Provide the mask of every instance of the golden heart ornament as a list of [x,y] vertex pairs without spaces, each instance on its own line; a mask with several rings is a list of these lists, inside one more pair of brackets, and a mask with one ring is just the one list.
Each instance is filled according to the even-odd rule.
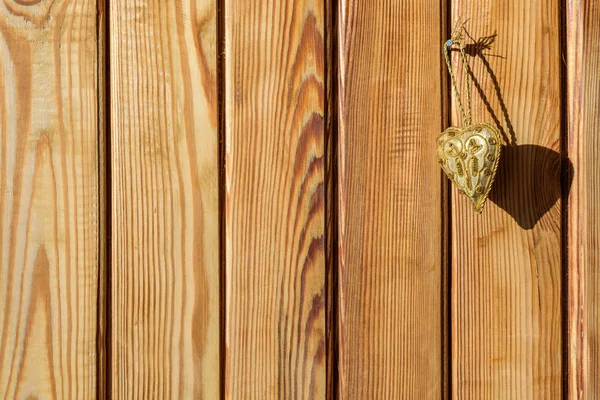
[[440,164],[446,175],[457,186],[458,191],[466,195],[471,201],[476,212],[481,213],[490,192],[497,170],[501,152],[501,139],[500,134],[496,127],[486,123],[477,123],[464,128],[449,127],[437,138],[437,156]]

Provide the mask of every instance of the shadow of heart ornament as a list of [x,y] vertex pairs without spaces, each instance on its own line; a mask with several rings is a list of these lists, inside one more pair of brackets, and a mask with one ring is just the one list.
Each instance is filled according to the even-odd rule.
[[459,192],[467,196],[471,201],[476,212],[481,213],[490,192],[498,167],[501,151],[501,139],[497,128],[487,123],[479,123],[463,128],[449,127],[438,137],[437,146],[437,155],[439,163],[447,176],[456,186]]
[[[451,39],[444,43],[442,52],[445,58],[455,95],[465,127],[448,127],[437,139],[437,158],[443,170],[447,176],[456,186],[459,192],[467,196],[470,200],[476,213],[481,213],[488,197],[498,168],[501,152],[501,137],[497,127],[487,123],[472,123],[471,108],[470,69],[462,43],[462,32],[464,24],[458,24],[453,33]],[[454,44],[458,47],[463,65],[467,104],[466,111],[462,102],[455,75],[452,68],[449,50]]]

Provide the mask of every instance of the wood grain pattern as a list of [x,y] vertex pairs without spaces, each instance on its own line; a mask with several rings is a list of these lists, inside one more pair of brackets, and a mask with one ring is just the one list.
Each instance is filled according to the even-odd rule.
[[572,188],[569,197],[568,222],[569,276],[569,316],[568,320],[569,336],[568,357],[569,399],[595,399],[600,397],[600,269],[600,163],[599,159],[600,142],[600,2],[596,0],[568,0],[567,4],[567,45],[568,75],[567,84],[568,136],[568,152],[575,172]]
[[99,195],[99,165],[103,150],[100,144],[99,94],[103,84],[98,73],[99,65],[97,19],[101,4],[96,1],[28,1],[6,0],[0,3],[0,359],[0,398],[94,398],[101,382],[97,381],[97,305],[99,268],[104,268],[100,254],[99,222],[102,199]]
[[114,398],[218,398],[220,391],[219,309],[218,112],[216,65],[216,0],[153,1],[149,0],[114,0],[110,7],[112,219],[112,328],[111,393]]
[[298,0],[245,2],[225,0],[225,65],[226,215],[226,398],[269,399],[325,398],[326,389],[326,336],[324,163],[325,139],[325,82],[324,3],[320,0]]
[[339,391],[341,399],[441,398],[443,389],[442,368],[442,190],[441,173],[435,157],[435,141],[442,128],[441,60],[440,55],[442,16],[440,1],[402,2],[341,0],[339,11],[340,92],[339,195],[339,314],[340,322]]
[[[453,189],[452,206],[452,313],[453,398],[501,399],[560,398],[562,391],[561,346],[561,156],[560,152],[561,130],[560,29],[559,2],[551,0],[485,0],[473,2],[459,0],[453,3],[454,17],[470,18],[466,28],[475,39],[497,33],[493,46],[479,53],[472,47],[467,50],[476,82],[473,91],[474,122],[486,121],[499,123],[508,146],[504,147],[497,178],[482,216],[476,216],[467,200]],[[456,102],[453,98],[453,125],[460,125]],[[454,66],[459,61],[455,53]]]

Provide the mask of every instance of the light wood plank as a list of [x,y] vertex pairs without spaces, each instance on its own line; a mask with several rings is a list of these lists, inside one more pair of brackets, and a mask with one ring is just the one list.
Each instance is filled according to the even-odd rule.
[[435,142],[443,123],[441,80],[442,4],[438,1],[409,2],[341,0],[339,4],[340,70],[339,217],[340,221],[339,244],[339,307],[340,321],[339,392],[342,399],[375,399],[398,398],[439,399],[443,396],[442,340],[442,269],[443,260],[441,171],[436,161]]
[[241,1],[225,0],[225,65],[226,215],[226,398],[267,399],[325,398],[326,388],[326,334],[324,165],[325,138],[324,131],[325,90],[324,75],[325,54],[324,31],[324,5],[322,0]]
[[568,75],[567,83],[568,137],[568,153],[574,169],[573,185],[569,197],[568,220],[569,278],[569,347],[568,355],[569,399],[596,399],[600,397],[600,310],[600,181],[600,2],[596,0],[567,0],[567,37]]
[[[559,2],[552,0],[485,0],[474,2],[460,0],[453,3],[454,18],[470,18],[467,27],[474,39],[498,33],[491,49],[484,49],[482,58],[471,52],[470,60],[477,83],[473,89],[473,122],[486,121],[499,123],[510,146],[504,148],[496,181],[482,215],[475,214],[466,198],[453,189],[452,204],[452,388],[454,398],[500,399],[560,398],[562,391],[561,299],[561,129],[560,22]],[[456,100],[453,98],[453,125],[459,125]],[[455,53],[454,66],[459,61]]]
[[216,63],[216,0],[114,0],[110,7],[112,218],[112,300],[111,304],[112,330],[111,391],[113,398],[193,398],[216,399],[220,394],[219,283],[218,153],[218,113]]
[[99,229],[103,199],[99,196],[99,164],[103,157],[98,102],[103,83],[99,74],[98,1],[27,1],[5,0],[0,5],[0,362],[0,398],[42,398],[75,399],[96,398],[97,389],[97,345],[97,324],[98,278],[102,265]]

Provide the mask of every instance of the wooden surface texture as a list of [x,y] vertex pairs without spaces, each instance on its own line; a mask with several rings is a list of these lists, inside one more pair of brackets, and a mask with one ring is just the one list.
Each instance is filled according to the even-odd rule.
[[[520,398],[560,398],[562,391],[562,296],[561,137],[561,101],[560,4],[555,0],[509,1],[486,0],[477,2],[453,1],[454,19],[469,17],[467,28],[474,40],[466,38],[468,59],[472,67],[474,122],[485,121],[494,122],[500,127],[505,143],[495,183],[482,215],[475,214],[465,198],[453,190],[452,203],[452,390],[454,398]],[[451,124],[462,124],[455,111]],[[453,97],[453,110],[459,109]],[[459,62],[456,54],[453,63]]]
[[568,73],[567,77],[568,155],[573,165],[575,176],[569,198],[568,221],[568,278],[569,339],[568,348],[568,369],[569,399],[594,399],[600,397],[600,313],[599,309],[600,293],[600,135],[600,2],[592,0],[567,0],[567,39]]
[[100,222],[103,199],[99,195],[99,165],[104,157],[100,144],[99,91],[103,84],[98,73],[99,66],[97,19],[101,4],[95,1],[77,2],[20,1],[6,0],[0,6],[0,378],[0,398],[95,398],[97,389],[97,360],[103,344],[97,342],[98,278],[104,267],[100,258]]
[[80,2],[62,2],[53,6],[47,2],[26,2],[7,0],[0,5],[0,227],[0,398],[92,398],[96,395],[98,350],[103,346],[97,342],[98,278],[104,267],[100,258],[101,239],[99,226],[103,201],[99,194],[99,165],[103,159],[103,149],[100,145],[99,92],[103,84],[98,73],[99,61],[97,15],[100,10],[96,1]]
[[435,140],[442,128],[443,119],[441,81],[442,14],[439,1],[408,2],[343,0],[339,4],[339,151],[338,155],[339,177],[339,308],[339,396],[345,399],[410,398],[433,399],[442,397],[442,239],[442,180],[435,154]]
[[111,141],[112,199],[111,332],[111,393],[113,398],[218,398],[220,391],[220,340],[218,160],[218,113],[216,0],[151,1],[114,0],[110,6]]
[[[600,0],[456,0],[404,2],[393,0],[0,0],[0,398],[349,399],[597,399],[600,395],[600,138]],[[466,20],[465,47],[471,70],[474,121],[498,125],[505,143],[496,180],[482,215],[478,215],[443,175],[436,158],[436,138],[448,125],[462,126],[440,47],[460,20]],[[451,56],[461,91],[465,90],[465,76],[456,51]]]
[[326,374],[325,209],[324,197],[325,105],[325,78],[324,3],[319,0],[299,0],[244,2],[225,0],[224,85],[226,180],[225,208],[226,282],[225,336],[226,340],[226,398],[254,398],[317,399],[325,397]]

